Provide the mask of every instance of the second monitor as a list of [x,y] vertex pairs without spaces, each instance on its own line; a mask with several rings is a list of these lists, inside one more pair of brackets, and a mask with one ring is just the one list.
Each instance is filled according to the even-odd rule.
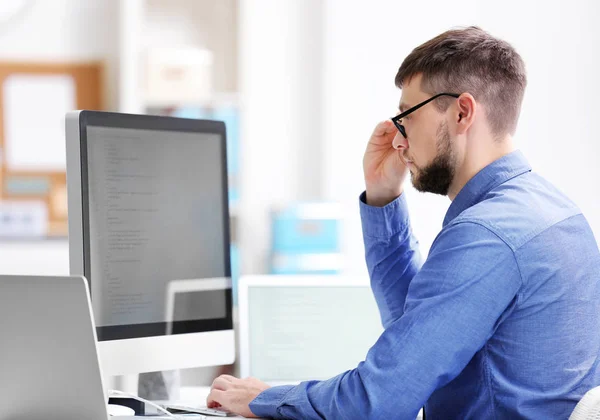
[[[225,126],[222,122],[86,111],[75,111],[66,117],[70,273],[87,277],[90,284],[93,310],[99,343],[99,352],[104,374],[115,375],[233,363],[235,353],[232,320],[232,308]],[[182,298],[181,291],[189,291],[189,296]],[[175,300],[174,287],[180,292]]]

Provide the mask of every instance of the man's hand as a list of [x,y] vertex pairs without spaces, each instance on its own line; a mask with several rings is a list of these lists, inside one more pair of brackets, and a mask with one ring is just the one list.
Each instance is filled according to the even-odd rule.
[[210,393],[207,399],[207,408],[219,409],[249,418],[256,418],[257,416],[252,413],[249,407],[250,402],[256,398],[261,392],[269,388],[270,386],[254,378],[239,379],[229,375],[221,375],[215,379],[212,385]]
[[365,179],[367,204],[375,206],[384,206],[399,196],[402,192],[402,185],[407,173],[407,168],[401,157],[402,151],[394,148],[392,143],[396,135],[402,136],[390,120],[386,120],[377,125],[368,143],[363,160],[363,167]]

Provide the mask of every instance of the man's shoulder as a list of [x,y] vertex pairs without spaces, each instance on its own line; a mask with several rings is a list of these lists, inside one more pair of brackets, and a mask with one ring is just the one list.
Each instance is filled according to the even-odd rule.
[[516,249],[543,232],[571,217],[581,214],[580,209],[565,195],[548,181],[534,173],[529,173],[506,182],[488,192],[478,203],[462,212],[451,224],[470,222],[479,224],[487,228],[508,244],[511,248]]

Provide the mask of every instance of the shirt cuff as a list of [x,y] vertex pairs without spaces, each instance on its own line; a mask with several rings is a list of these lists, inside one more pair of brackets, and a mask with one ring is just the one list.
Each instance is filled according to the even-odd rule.
[[278,409],[281,404],[281,402],[285,396],[294,386],[284,385],[286,386],[277,386],[269,388],[258,395],[254,400],[250,402],[249,407],[253,414],[259,417],[276,418],[279,416]]
[[408,208],[404,191],[398,198],[383,207],[379,207],[371,206],[366,203],[366,191],[359,196],[363,236],[374,238],[388,238],[403,230],[410,224]]

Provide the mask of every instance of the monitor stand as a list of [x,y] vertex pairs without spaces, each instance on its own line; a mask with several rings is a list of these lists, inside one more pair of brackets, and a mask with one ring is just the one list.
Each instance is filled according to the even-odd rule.
[[181,380],[180,379],[180,371],[176,370],[174,371],[154,372],[148,373],[114,376],[107,378],[106,385],[107,389],[112,389],[131,394],[150,400],[179,400]]
[[127,375],[116,376],[112,377],[113,383],[112,389],[113,389],[138,396],[138,389],[139,375],[135,374],[131,374]]

